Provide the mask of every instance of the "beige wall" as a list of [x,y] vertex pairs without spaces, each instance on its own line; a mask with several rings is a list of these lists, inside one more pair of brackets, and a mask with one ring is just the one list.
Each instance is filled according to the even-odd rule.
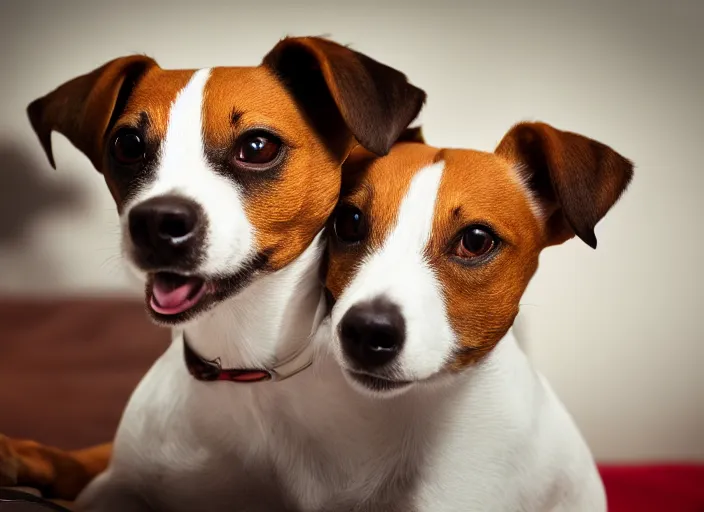
[[536,118],[602,140],[634,160],[638,168],[632,188],[597,230],[599,249],[594,251],[577,241],[547,251],[523,303],[518,332],[534,362],[543,370],[576,417],[598,457],[605,459],[704,458],[704,335],[700,316],[703,306],[704,173],[701,153],[704,142],[704,2],[581,2],[465,2],[386,2],[331,2],[293,6],[284,1],[214,2],[67,2],[2,2],[0,74],[0,293],[138,293],[122,271],[117,248],[118,221],[106,188],[87,160],[59,135],[54,136],[58,172],[51,171],[25,118],[24,106],[60,83],[125,53],[144,52],[156,58],[164,68],[255,64],[282,35],[327,34],[402,70],[430,94],[423,118],[427,139],[435,144],[491,150],[512,123]]

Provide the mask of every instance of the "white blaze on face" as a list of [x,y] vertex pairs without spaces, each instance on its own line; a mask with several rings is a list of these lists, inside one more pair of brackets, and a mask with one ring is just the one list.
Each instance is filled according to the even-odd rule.
[[234,273],[255,251],[255,241],[254,230],[246,215],[241,191],[235,182],[227,179],[215,171],[208,162],[204,151],[202,112],[205,87],[210,74],[210,69],[201,69],[193,74],[187,85],[180,91],[171,106],[166,134],[159,153],[159,160],[154,177],[130,202],[123,214],[123,231],[127,233],[127,221],[130,208],[148,199],[164,195],[177,195],[192,199],[202,208],[207,218],[208,228],[205,243],[205,258],[197,271],[206,275]]
[[[424,255],[432,230],[436,200],[444,168],[444,162],[438,162],[422,169],[414,176],[398,211],[397,221],[381,248],[363,261],[357,274],[342,294],[332,312],[332,322],[336,329],[347,310],[356,304],[369,301],[382,296],[389,300],[400,308],[406,325],[406,339],[397,361],[399,379],[417,380],[426,378],[440,370],[450,357],[455,344],[455,336],[448,321],[441,286]],[[340,342],[336,338],[334,349],[339,360],[344,364]]]

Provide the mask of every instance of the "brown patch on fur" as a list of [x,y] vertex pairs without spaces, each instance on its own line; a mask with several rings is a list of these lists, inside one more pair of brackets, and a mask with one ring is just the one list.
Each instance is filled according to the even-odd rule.
[[80,450],[70,452],[47,446],[32,441],[12,439],[0,435],[0,460],[2,464],[0,475],[0,485],[15,485],[35,488],[41,490],[44,497],[49,498],[73,501],[92,479],[106,469],[112,452],[112,444],[103,444]]
[[[607,146],[577,134],[561,131],[543,123],[522,123],[512,128],[502,140],[494,154],[449,150],[444,152],[446,167],[437,204],[434,243],[440,238],[473,223],[484,224],[492,228],[503,242],[492,258],[475,267],[464,267],[440,257],[435,265],[444,288],[449,319],[462,342],[451,368],[460,369],[478,360],[495,346],[511,327],[519,310],[519,301],[538,266],[539,255],[543,248],[564,242],[576,234],[590,246],[596,248],[595,226],[624,192],[632,178],[632,163]],[[446,213],[461,205],[462,218],[459,222]],[[537,219],[529,206],[532,199],[540,206],[541,219]],[[429,254],[438,255],[441,247],[430,245]]]
[[[338,132],[338,145],[344,148],[336,154],[317,136],[292,97],[273,77],[268,68],[215,68],[206,86],[203,116],[206,147],[226,151],[242,134],[255,129],[265,129],[279,136],[285,147],[285,156],[276,176],[270,179],[262,179],[257,176],[258,171],[238,168],[234,165],[226,171],[236,180],[246,183],[244,198],[246,215],[255,228],[259,252],[270,254],[268,265],[274,269],[282,268],[300,254],[311,242],[333,209],[338,197],[340,186],[340,165],[355,142],[347,132]],[[232,110],[238,113],[236,122],[232,122]],[[232,83],[238,83],[237,93],[233,94]]]
[[[490,351],[509,329],[518,313],[519,301],[538,264],[538,257],[541,247],[541,228],[531,209],[524,191],[514,175],[515,171],[504,161],[492,154],[475,151],[450,149],[442,152],[445,167],[436,202],[432,237],[426,249],[426,254],[442,285],[448,318],[460,342],[452,368],[461,368],[477,360]],[[472,267],[463,264],[452,255],[464,228],[473,224],[485,225],[493,229],[503,242],[494,256],[483,264]]]
[[122,126],[135,126],[139,124],[142,113],[146,114],[148,121],[147,137],[160,142],[165,138],[168,125],[171,106],[179,92],[186,86],[196,70],[165,70],[156,66],[147,71],[140,79],[131,92],[129,100],[123,111],[119,115],[117,120],[111,131],[113,133]]
[[[388,156],[380,159],[360,148],[353,152],[344,166],[344,183],[339,204],[353,205],[362,211],[368,225],[369,237],[358,245],[350,246],[337,242],[334,236],[329,237],[329,262],[326,285],[334,297],[338,297],[354,276],[357,267],[362,261],[365,255],[380,248],[396,222],[399,206],[409,187],[411,180],[419,169],[433,163],[439,150],[427,145],[415,143],[399,143],[394,146]],[[327,229],[334,229],[331,223]]]
[[[156,147],[162,142],[166,135],[168,125],[171,106],[177,95],[187,84],[196,70],[165,70],[155,65],[146,71],[133,86],[129,93],[129,97],[121,111],[112,113],[115,120],[104,138],[107,144],[119,129],[127,127],[134,128],[139,126],[144,115],[147,121],[144,135],[146,140]],[[116,203],[120,208],[124,200],[123,192],[117,184],[119,177],[110,172],[108,162],[108,153],[107,149],[103,151],[101,169],[109,189]]]

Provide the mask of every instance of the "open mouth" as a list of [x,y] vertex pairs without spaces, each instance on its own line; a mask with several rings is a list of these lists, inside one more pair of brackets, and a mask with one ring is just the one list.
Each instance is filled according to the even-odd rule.
[[411,385],[412,381],[393,380],[386,378],[372,375],[355,371],[349,370],[348,373],[353,380],[359,384],[375,392],[387,392],[404,388]]
[[189,276],[168,272],[158,272],[153,275],[148,284],[149,306],[155,312],[161,315],[170,316],[179,315],[188,311],[197,306],[206,293],[208,287],[205,280],[196,276]]
[[190,319],[220,302],[238,293],[250,283],[260,271],[265,271],[268,260],[265,254],[258,254],[243,265],[239,271],[229,275],[210,277],[206,277],[188,273],[182,273],[171,271],[153,271],[148,273],[145,294],[147,307],[152,316],[157,322],[171,325],[180,323]]

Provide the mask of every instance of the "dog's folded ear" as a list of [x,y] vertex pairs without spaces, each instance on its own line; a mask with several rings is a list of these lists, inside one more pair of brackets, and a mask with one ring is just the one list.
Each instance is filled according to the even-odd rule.
[[633,163],[607,146],[578,134],[562,131],[543,123],[520,123],[513,127],[500,142],[494,153],[505,158],[517,168],[540,204],[548,227],[548,245],[559,244],[575,235],[595,249],[597,244],[594,228],[625,191],[633,176]]
[[264,59],[263,64],[271,69],[287,86],[299,103],[319,133],[325,135],[331,130],[339,129],[339,123],[334,124],[331,118],[336,110],[340,119],[357,141],[366,149],[378,155],[385,155],[402,132],[421,110],[426,96],[422,90],[410,84],[403,73],[341,45],[325,39],[312,37],[282,39]]
[[156,65],[155,61],[145,56],[135,55],[115,59],[87,74],[75,78],[63,84],[45,96],[34,101],[28,106],[27,111],[31,124],[41,143],[52,166],[55,167],[51,143],[51,132],[56,131],[66,136],[73,145],[87,156],[95,168],[100,171],[102,166],[103,148],[107,131],[119,112],[125,105],[130,91],[140,76],[149,68]]

